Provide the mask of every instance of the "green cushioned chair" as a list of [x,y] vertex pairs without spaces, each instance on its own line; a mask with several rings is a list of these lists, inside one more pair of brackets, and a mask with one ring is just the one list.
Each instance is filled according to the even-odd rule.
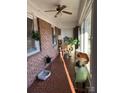
[[75,83],[80,82],[85,82],[88,78],[88,71],[86,67],[84,66],[80,67],[79,69],[79,67],[75,67]]

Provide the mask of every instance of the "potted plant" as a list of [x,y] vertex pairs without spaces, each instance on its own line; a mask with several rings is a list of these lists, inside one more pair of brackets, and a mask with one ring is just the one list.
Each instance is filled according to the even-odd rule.
[[71,45],[75,45],[79,44],[79,40],[77,39],[70,38],[69,40],[68,38],[67,44],[73,46]]
[[32,39],[36,40],[35,41],[36,48],[37,47],[39,47],[40,41],[39,43],[40,39],[40,32],[38,31],[32,31]]
[[75,45],[78,45],[79,44],[79,40],[78,39],[70,38],[69,38],[67,42],[69,54],[70,58],[72,54],[73,56],[75,53]]
[[32,38],[37,41],[41,40],[40,39],[40,32],[38,31],[32,31]]
[[47,64],[51,63],[51,59],[53,59],[47,55],[45,58],[45,65],[49,65]]

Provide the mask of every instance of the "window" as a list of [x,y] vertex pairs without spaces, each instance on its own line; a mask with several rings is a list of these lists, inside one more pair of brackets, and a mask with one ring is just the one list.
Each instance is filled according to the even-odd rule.
[[81,31],[79,31],[79,35],[80,34],[78,38],[80,39],[80,44],[81,42],[80,46],[80,49],[81,51],[89,54],[90,55],[91,48],[90,47],[91,43],[90,45],[91,41],[91,10],[88,15],[85,19],[81,26]]
[[38,39],[38,41],[33,39],[32,36],[32,31],[34,31],[34,20],[31,18],[27,18],[27,56],[30,56],[39,52],[40,52],[40,44]]
[[84,27],[84,52],[89,54],[90,56],[91,48],[91,10],[85,20]]
[[57,44],[57,37],[55,27],[52,27],[52,45],[54,48]]
[[[86,53],[90,56],[91,50],[91,19],[92,11],[90,11],[85,19],[81,25],[81,30],[79,32],[79,37],[78,37],[80,40],[80,50],[81,52],[85,52]],[[87,66],[89,71],[90,71],[90,61]]]

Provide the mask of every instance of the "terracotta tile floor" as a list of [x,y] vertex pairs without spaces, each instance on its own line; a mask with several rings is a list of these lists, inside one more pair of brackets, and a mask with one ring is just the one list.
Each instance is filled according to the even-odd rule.
[[66,65],[71,78],[73,83],[74,83],[75,75],[75,74],[74,71],[75,73],[74,66],[74,62],[73,62],[69,59],[64,58],[65,62]]
[[[50,65],[47,69],[51,71],[52,73],[50,77],[45,81],[35,80],[33,84],[28,88],[27,92],[30,93],[71,93],[71,91],[67,78],[64,68],[61,58],[58,56],[51,65],[51,67]],[[68,66],[66,67],[70,68],[69,64],[69,61],[68,63],[66,59],[66,63]],[[72,73],[71,74],[70,73],[71,77],[73,77],[73,70],[72,72],[71,70],[71,68],[70,70]]]

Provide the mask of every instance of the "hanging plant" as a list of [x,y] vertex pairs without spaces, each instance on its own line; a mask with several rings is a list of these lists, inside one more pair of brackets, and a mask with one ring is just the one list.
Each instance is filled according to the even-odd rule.
[[38,31],[32,31],[32,37],[33,39],[38,41],[39,39],[40,41],[40,32]]

